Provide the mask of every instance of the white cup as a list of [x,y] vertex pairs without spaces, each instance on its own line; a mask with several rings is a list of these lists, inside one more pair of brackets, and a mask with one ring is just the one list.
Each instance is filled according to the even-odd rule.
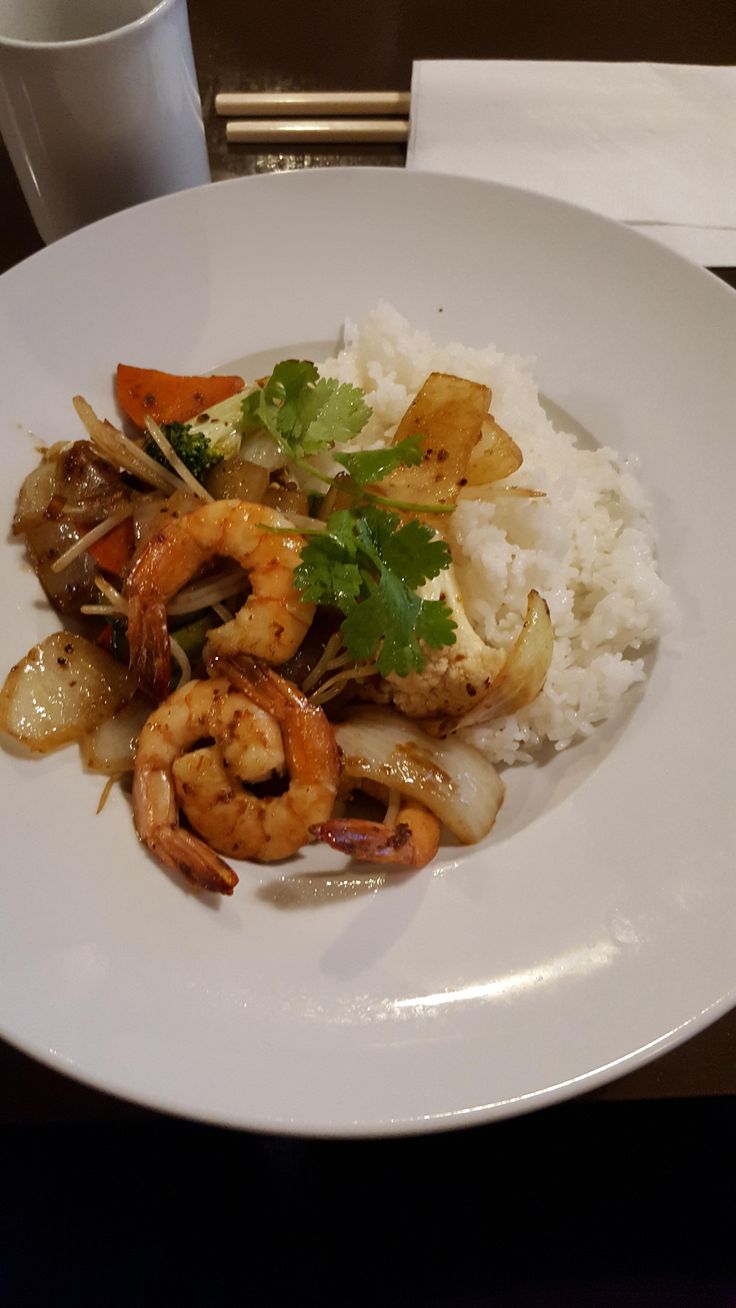
[[44,241],[49,242],[103,216],[147,199],[211,180],[185,0],[0,0],[0,130],[35,222]]

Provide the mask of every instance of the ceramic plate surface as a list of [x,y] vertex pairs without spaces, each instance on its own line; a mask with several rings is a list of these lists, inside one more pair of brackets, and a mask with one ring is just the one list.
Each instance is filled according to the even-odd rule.
[[[656,651],[644,690],[617,721],[546,765],[507,772],[507,801],[491,838],[477,849],[446,848],[432,869],[387,883],[343,873],[343,860],[319,846],[279,868],[245,867],[234,898],[208,902],[157,869],[135,839],[128,802],[119,791],[97,818],[100,779],[83,773],[75,747],[36,761],[0,751],[1,876],[0,1029],[9,1040],[64,1072],[147,1104],[219,1123],[293,1132],[371,1134],[427,1130],[508,1115],[584,1090],[626,1071],[693,1033],[733,1004],[736,973],[733,855],[733,612],[725,586],[733,556],[736,296],[709,274],[608,220],[536,195],[469,180],[355,169],[259,177],[186,192],[116,216],[48,248],[0,280],[2,519],[9,528],[18,485],[35,460],[34,444],[78,435],[70,397],[79,392],[114,418],[112,375],[118,359],[189,373],[335,347],[344,317],[358,318],[382,298],[438,337],[536,356],[540,390],[553,407],[605,445],[641,456],[641,476],[653,498],[661,567],[679,606],[682,628]],[[1,555],[0,667],[6,670],[57,623],[9,536]]]

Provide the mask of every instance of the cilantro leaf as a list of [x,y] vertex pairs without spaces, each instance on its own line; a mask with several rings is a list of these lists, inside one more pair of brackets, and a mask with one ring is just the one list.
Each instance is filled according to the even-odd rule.
[[403,677],[413,670],[424,666],[424,658],[416,634],[417,619],[422,605],[421,599],[407,588],[388,569],[383,569],[378,584],[367,598],[352,608],[342,627],[347,651],[360,660],[368,658],[375,652],[380,640],[376,661],[378,671],[385,676],[392,671]]
[[435,649],[456,642],[451,609],[441,600],[423,600],[415,590],[450,564],[450,552],[445,542],[436,538],[430,528],[415,519],[403,524],[397,515],[372,504],[337,511],[328,520],[325,533],[311,537],[302,549],[300,564],[295,573],[295,584],[308,601],[336,606],[346,615],[341,628],[348,653],[357,660],[375,658],[378,671],[385,676],[393,671],[403,676],[424,666],[425,656],[421,642]]
[[362,518],[383,563],[411,589],[416,589],[426,581],[435,577],[451,564],[451,554],[447,542],[436,537],[431,529],[416,519],[410,519],[397,529],[400,520],[398,516],[371,505],[362,509]]
[[329,517],[326,524],[326,535],[338,543],[344,550],[348,559],[356,561],[358,552],[358,542],[356,536],[357,515],[355,510],[351,508],[334,511]]
[[381,449],[351,453],[340,452],[334,455],[336,461],[346,468],[352,479],[357,485],[362,486],[379,481],[399,467],[416,465],[422,462],[421,434],[414,434],[394,445]]
[[343,613],[348,613],[361,593],[363,582],[361,571],[357,563],[349,561],[347,550],[336,540],[327,534],[310,539],[302,549],[301,562],[295,571],[295,584],[308,602],[338,607]]
[[371,414],[370,408],[366,405],[363,391],[346,383],[342,384],[333,379],[320,378],[311,392],[307,393],[301,418],[303,432],[302,447],[307,454],[353,439],[362,430]]
[[264,427],[277,439],[295,423],[299,397],[310,384],[314,384],[318,376],[316,366],[308,361],[285,360],[277,366],[263,387],[255,389],[242,402],[243,419],[241,424],[245,434],[260,427]]
[[291,359],[279,363],[262,389],[254,391],[244,399],[242,406],[242,426],[245,434],[262,427],[274,437],[283,453],[293,459],[316,453],[333,445],[353,438],[362,430],[371,412],[360,389],[330,378],[320,378],[314,363]]
[[318,373],[314,364],[307,361],[286,360],[276,368],[263,388],[262,395],[263,403],[270,420],[270,424],[275,434],[289,440],[293,433],[299,434],[301,429],[300,412],[305,398],[309,393],[309,388],[318,380]]
[[455,643],[456,639],[454,632],[457,625],[452,618],[450,608],[441,600],[423,600],[417,619],[416,632],[418,638],[435,650]]

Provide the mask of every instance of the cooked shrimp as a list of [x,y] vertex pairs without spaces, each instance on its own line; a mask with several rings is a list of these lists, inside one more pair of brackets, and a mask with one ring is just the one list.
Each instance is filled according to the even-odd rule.
[[394,824],[356,819],[337,819],[312,827],[312,836],[359,861],[400,865],[416,869],[423,867],[435,857],[439,846],[441,827],[440,820],[422,804],[409,798],[403,798]]
[[177,801],[172,771],[173,763],[185,749],[211,733],[210,719],[213,710],[220,700],[228,696],[230,685],[223,677],[209,681],[191,681],[176,691],[149,717],[139,737],[133,775],[133,807],[135,825],[139,836],[165,867],[182,873],[200,887],[230,895],[239,880],[233,870],[198,838],[179,826]]
[[[204,888],[230,894],[239,878],[213,850],[232,856],[266,861],[288,857],[310,840],[310,827],[328,819],[332,812],[339,778],[339,753],[328,719],[293,686],[266,667],[246,657],[239,660],[218,659],[216,670],[228,675],[190,682],[173,693],[149,718],[141,734],[135,762],[133,792],[135,824],[141,839],[166,867],[179,871]],[[245,788],[287,771],[290,782],[282,794],[262,797]],[[179,827],[178,808],[182,807],[196,835]],[[187,753],[199,741],[213,742]]]
[[166,604],[206,564],[219,555],[235,559],[248,574],[252,592],[233,620],[210,632],[208,650],[225,656],[245,652],[275,665],[286,661],[295,653],[311,624],[315,607],[303,601],[293,585],[293,573],[299,562],[303,538],[297,534],[279,535],[263,528],[284,526],[284,517],[266,506],[235,500],[211,502],[165,525],[146,545],[128,577],[125,592],[128,603],[128,634],[131,667],[140,683],[162,700],[169,686],[171,654],[166,619]]
[[295,686],[281,678],[271,669],[244,655],[236,659],[218,657],[211,660],[211,671],[225,674],[232,687],[231,693],[249,704],[251,713],[261,713],[280,736],[289,784],[281,795],[259,796],[239,783],[255,781],[248,749],[242,750],[239,730],[233,746],[227,731],[239,722],[227,701],[219,703],[209,726],[217,744],[177,758],[172,769],[178,800],[193,828],[220,853],[266,862],[289,857],[311,839],[310,828],[327,820],[332,814],[339,780],[339,753],[331,727],[323,711],[309,702]]

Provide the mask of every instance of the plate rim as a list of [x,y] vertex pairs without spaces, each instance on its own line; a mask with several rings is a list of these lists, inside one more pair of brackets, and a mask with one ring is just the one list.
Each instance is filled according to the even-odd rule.
[[[323,1137],[402,1135],[441,1131],[511,1116],[570,1098],[584,1091],[593,1089],[650,1062],[701,1031],[732,1007],[736,999],[736,977],[732,988],[698,1014],[694,1014],[677,1027],[609,1064],[557,1085],[545,1087],[522,1097],[526,1102],[515,1099],[460,1110],[445,1117],[424,1118],[323,1129],[299,1124],[257,1122],[251,1113],[249,1121],[230,1121],[188,1108],[183,1109],[155,1097],[145,1098],[137,1091],[133,1100],[156,1110],[202,1121],[217,1121],[234,1128]],[[395,168],[370,167],[359,171],[405,180],[416,176],[441,185],[449,182],[464,187],[515,193],[563,209],[592,216],[595,220],[626,234],[637,245],[644,241],[658,253],[717,285],[732,305],[736,302],[736,291],[707,269],[703,269],[643,233],[631,231],[616,221],[579,206],[533,190],[446,173],[410,172]],[[156,199],[103,219],[26,258],[0,277],[0,297],[8,279],[20,276],[30,263],[40,261],[60,247],[69,248],[71,243],[84,241],[90,231],[103,227],[109,230],[130,220],[132,214],[179,203],[187,191]],[[69,1068],[61,1054],[51,1055],[9,1032],[1,1018],[0,1030],[10,1044],[57,1072],[124,1099],[131,1099],[131,1090],[75,1067]],[[192,189],[201,194],[210,193],[224,185],[239,188],[283,183],[282,178],[297,179],[325,176],[334,179],[352,177],[357,170],[347,166],[233,178]]]

